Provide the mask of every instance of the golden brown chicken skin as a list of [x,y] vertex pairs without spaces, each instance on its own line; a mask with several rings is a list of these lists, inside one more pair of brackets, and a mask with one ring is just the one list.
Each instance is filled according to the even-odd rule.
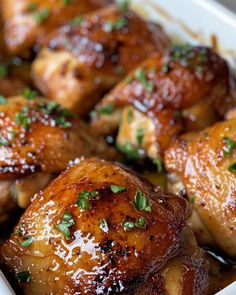
[[18,203],[19,206],[24,208],[28,206],[30,202],[30,198],[50,181],[55,174],[65,169],[69,161],[74,160],[76,157],[96,155],[103,158],[112,159],[116,156],[115,151],[107,146],[103,139],[94,134],[92,130],[84,123],[75,116],[55,103],[41,98],[36,98],[29,100],[20,96],[10,98],[0,105],[0,183],[1,187],[0,202],[0,221],[3,222],[8,216],[10,205]]
[[[172,137],[175,136],[184,130],[193,130],[208,126],[216,121],[218,111],[221,112],[224,106],[218,106],[220,100],[223,104],[225,97],[229,96],[230,90],[229,80],[230,74],[227,63],[211,49],[206,47],[186,45],[176,45],[167,50],[165,54],[156,54],[148,59],[139,67],[114,88],[96,107],[96,113],[92,113],[93,117],[92,126],[98,130],[101,134],[108,134],[116,130],[120,121],[121,122],[117,141],[119,145],[124,146],[129,143],[134,149],[143,148],[150,158],[154,159],[163,156],[163,152],[167,147]],[[229,100],[231,105],[235,104],[234,98],[230,96]],[[142,131],[142,143],[137,139]]]
[[[42,192],[38,194],[23,216],[11,237],[1,249],[2,261],[20,282],[25,294],[137,294],[144,294],[139,288],[149,280],[151,275],[159,273],[161,278],[163,266],[174,257],[182,253],[180,249],[187,233],[191,231],[186,224],[189,213],[189,206],[185,200],[174,195],[165,195],[160,189],[149,184],[119,165],[92,158],[81,162],[65,171]],[[182,288],[183,279],[189,280],[196,287],[188,289],[190,294],[206,294],[207,284],[207,274],[203,256],[200,250],[194,246],[196,257],[191,260],[186,251],[182,262],[193,266],[193,261],[200,261],[196,265],[191,278],[182,273],[182,280],[178,282],[178,287]],[[163,274],[163,279],[168,277],[169,266]],[[201,293],[196,290],[197,283],[201,286]],[[198,282],[194,283],[197,277]]]
[[4,39],[8,51],[12,54],[24,54],[25,50],[29,49],[34,45],[41,42],[46,37],[49,32],[68,21],[76,18],[78,22],[78,17],[84,14],[102,7],[113,1],[106,0],[64,0],[8,0],[2,0],[1,5],[3,20]]
[[129,10],[124,12],[118,7],[110,6],[85,16],[79,25],[70,23],[52,32],[45,43],[45,47],[39,54],[33,64],[32,71],[35,83],[42,93],[55,100],[62,105],[76,112],[81,115],[86,115],[103,94],[123,78],[127,72],[134,68],[154,51],[161,51],[165,48],[169,41],[167,37],[160,27],[152,23],[145,22],[133,12]]
[[177,177],[177,182],[182,183],[182,187],[186,192],[193,205],[197,216],[194,217],[193,226],[201,243],[205,243],[213,246],[217,246],[229,255],[236,258],[236,206],[236,197],[235,193],[236,185],[236,166],[235,162],[236,148],[236,119],[218,123],[211,127],[199,133],[188,134],[173,142],[167,150],[165,154],[165,163],[166,169]]

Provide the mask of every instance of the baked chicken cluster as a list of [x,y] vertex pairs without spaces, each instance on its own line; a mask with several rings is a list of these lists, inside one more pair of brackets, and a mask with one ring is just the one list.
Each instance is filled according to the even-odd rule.
[[52,294],[125,295],[165,294],[176,295],[213,295],[236,279],[236,78],[228,63],[214,48],[187,44],[175,44],[159,25],[141,18],[129,5],[129,1],[89,0],[56,0],[32,1],[1,0],[0,5],[0,231],[0,267],[17,294],[36,295]]

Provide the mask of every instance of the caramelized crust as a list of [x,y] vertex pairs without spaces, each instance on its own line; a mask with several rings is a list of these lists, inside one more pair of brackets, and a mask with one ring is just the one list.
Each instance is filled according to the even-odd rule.
[[235,216],[236,212],[236,196],[235,192],[236,186],[236,181],[234,165],[236,152],[235,148],[236,132],[236,119],[218,123],[202,132],[190,134],[182,137],[171,144],[165,154],[165,166],[168,171],[178,176],[183,183],[189,197],[195,201],[193,205],[204,225],[210,233],[213,239],[213,246],[215,244],[229,255],[236,257],[236,220]]
[[[42,192],[37,195],[31,205],[23,215],[17,228],[21,225],[21,234],[15,232],[2,248],[2,261],[14,275],[23,271],[29,271],[31,278],[28,283],[21,283],[25,294],[48,294],[52,293],[61,294],[75,294],[76,292],[84,294],[134,294],[138,287],[147,281],[149,276],[160,270],[170,258],[178,254],[181,241],[181,233],[189,216],[189,207],[185,199],[172,195],[166,195],[159,189],[148,184],[118,165],[95,159],[87,159],[70,168],[54,181]],[[149,207],[148,210],[135,206],[135,195],[138,191],[142,192]],[[124,227],[125,221],[134,222],[139,218],[145,218],[145,225],[128,230]],[[60,226],[65,215],[65,211],[71,222],[66,232]],[[87,198],[90,207],[82,207],[82,195],[89,192],[95,195]],[[32,237],[32,243],[25,248],[21,244],[28,237]],[[111,185],[115,185],[118,192],[112,190]],[[101,226],[101,221],[106,221],[105,226]]]
[[167,37],[159,26],[154,24],[145,22],[132,11],[122,12],[115,6],[110,6],[85,16],[80,25],[67,24],[51,33],[44,43],[47,49],[43,49],[33,64],[33,74],[35,83],[42,92],[47,96],[57,101],[68,108],[73,110],[80,114],[86,114],[95,104],[100,99],[103,94],[123,78],[127,72],[131,70],[135,67],[142,61],[155,51],[162,51],[167,45],[169,41]]
[[0,149],[0,179],[16,178],[20,176],[24,176],[39,171],[50,173],[59,172],[64,169],[70,160],[74,160],[76,157],[96,155],[110,159],[114,157],[115,153],[113,149],[108,147],[103,140],[93,133],[91,129],[75,116],[55,103],[40,98],[32,100],[28,100],[22,97],[12,97],[4,104],[0,105],[0,138],[1,142]]
[[108,0],[75,0],[71,1],[53,0],[36,0],[32,1],[26,0],[2,0],[1,5],[4,24],[4,38],[8,51],[13,54],[22,54],[26,50],[31,48],[34,44],[42,41],[49,32],[68,21],[78,16],[100,8],[112,2]]

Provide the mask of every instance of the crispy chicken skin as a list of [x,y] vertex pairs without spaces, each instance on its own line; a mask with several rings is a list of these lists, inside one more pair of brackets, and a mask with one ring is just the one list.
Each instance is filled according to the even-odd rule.
[[203,234],[208,233],[209,238],[208,240],[213,246],[217,246],[229,255],[236,258],[236,220],[235,216],[236,212],[236,195],[235,158],[236,152],[235,148],[236,136],[236,120],[234,119],[218,123],[202,132],[185,135],[172,143],[165,153],[165,165],[167,170],[177,176],[183,184],[183,186],[189,198],[194,201],[193,206],[200,220]]
[[[24,208],[29,205],[30,199],[34,194],[47,185],[54,175],[65,169],[69,161],[74,160],[76,157],[96,155],[103,158],[114,159],[116,153],[83,122],[66,110],[61,108],[54,102],[48,101],[41,98],[30,100],[25,99],[24,97],[19,96],[9,98],[5,104],[0,105],[0,183],[1,187],[0,204],[0,212],[8,217],[8,211],[9,203],[18,203],[19,206]],[[4,221],[5,219],[0,217],[0,221]]]
[[62,105],[80,114],[85,115],[95,104],[100,99],[103,94],[123,78],[127,72],[131,70],[147,57],[154,51],[162,51],[170,41],[159,26],[142,20],[133,12],[129,11],[123,12],[117,7],[113,6],[109,6],[86,16],[79,25],[69,24],[63,26],[51,33],[44,43],[45,47],[39,54],[33,64],[32,71],[35,83],[44,95],[53,99]]
[[[101,134],[107,134],[111,133],[117,129],[119,122],[119,118],[121,115],[121,122],[117,141],[121,146],[128,142],[134,148],[143,148],[150,157],[155,159],[160,156],[167,147],[172,137],[186,130],[193,130],[208,126],[214,122],[218,118],[216,112],[222,112],[223,107],[219,105],[219,101],[222,101],[230,92],[229,78],[230,74],[227,62],[209,48],[199,46],[195,47],[188,45],[174,46],[167,50],[165,54],[156,54],[148,59],[139,67],[121,82],[97,105],[95,114],[93,114],[92,126],[98,130]],[[136,134],[143,129],[143,141],[139,144]],[[235,104],[234,98],[231,97],[227,99],[233,104]]]
[[23,54],[25,50],[30,49],[33,45],[42,41],[50,31],[70,20],[74,18],[102,7],[107,4],[113,2],[108,0],[75,0],[71,1],[53,0],[36,0],[32,1],[28,0],[1,0],[0,4],[2,9],[3,22],[4,26],[4,39],[8,51],[12,54]]
[[[181,278],[175,285],[180,289],[187,281],[190,287],[187,293],[182,292],[177,294],[206,294],[208,282],[204,257],[196,245],[191,245],[191,231],[186,223],[190,213],[188,204],[185,200],[174,195],[166,195],[158,188],[151,185],[117,164],[114,164],[93,158],[81,162],[68,169],[55,180],[42,192],[35,196],[34,200],[21,219],[10,239],[3,245],[1,253],[1,261],[14,276],[20,278],[23,271],[29,276],[27,282],[21,284],[25,294],[78,294],[144,294],[141,288],[155,274],[155,278],[160,277],[159,284],[165,282],[167,286],[162,286],[162,291],[168,291],[168,274],[175,263],[170,260],[179,255],[176,259],[176,264],[186,264],[185,272],[179,273],[181,266],[173,267],[172,275],[178,272]],[[193,257],[189,256],[187,249],[183,257],[181,250],[184,242],[186,249],[194,248]],[[142,199],[141,204],[135,196],[138,192]],[[32,241],[25,247],[24,243],[27,239]],[[165,264],[167,269],[162,270]],[[201,291],[197,290],[200,284]],[[193,270],[188,273],[188,268]]]

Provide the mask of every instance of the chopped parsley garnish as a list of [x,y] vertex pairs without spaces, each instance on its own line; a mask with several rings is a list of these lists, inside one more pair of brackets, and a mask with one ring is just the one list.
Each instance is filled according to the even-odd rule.
[[24,110],[20,111],[22,112],[17,112],[15,115],[15,122],[16,124],[21,126],[26,130],[28,130],[31,122],[31,120],[28,116]]
[[137,131],[136,135],[136,139],[139,146],[143,145],[142,144],[145,133],[145,132],[144,128],[139,128]]
[[99,197],[99,192],[95,190],[93,191],[89,191],[85,190],[81,192],[80,192],[78,197],[78,201],[75,203],[83,210],[87,210],[91,209],[91,205],[90,200],[93,199],[98,199]]
[[38,96],[39,95],[37,91],[35,90],[30,89],[32,88],[27,87],[23,89],[22,94],[24,97],[30,100],[31,100]]
[[109,232],[109,228],[108,223],[106,219],[102,219],[100,223],[100,228],[103,232],[108,233]]
[[125,231],[129,231],[134,229],[136,228],[140,228],[144,229],[146,226],[146,219],[144,217],[140,217],[136,219],[135,222],[127,220],[126,219],[123,223],[123,227]]
[[153,83],[148,82],[147,78],[144,71],[141,69],[137,69],[135,72],[135,77],[144,87],[148,92],[152,93],[154,88],[154,87]]
[[127,158],[132,159],[138,159],[141,155],[139,151],[139,149],[135,148],[133,148],[131,144],[128,142],[127,142],[123,145],[116,143],[116,148],[120,151],[124,153],[127,157]]
[[114,185],[110,185],[110,188],[113,193],[118,193],[123,192],[127,190],[127,188],[125,187]]
[[133,116],[134,118],[133,113],[133,109],[130,107],[129,106],[127,113],[127,119],[128,123],[131,123],[133,120]]
[[157,173],[161,173],[163,171],[163,167],[161,159],[158,159],[154,160],[154,162],[155,166],[156,164],[157,169]]
[[9,145],[9,141],[3,137],[1,135],[0,138],[0,146],[5,146]]
[[0,64],[0,78],[3,78],[7,76],[9,71],[9,69],[7,65],[5,64]]
[[72,227],[75,223],[72,216],[69,212],[65,212],[62,219],[62,222],[58,224],[58,228],[60,231],[64,236],[66,240],[70,240],[71,238],[70,227]]
[[73,26],[78,26],[79,25],[85,20],[83,16],[78,16],[76,17],[69,22],[70,25]]
[[36,3],[32,2],[30,2],[27,7],[27,9],[29,12],[33,12],[36,11],[37,7]]
[[224,138],[225,144],[225,146],[223,150],[224,155],[227,156],[231,155],[233,151],[236,147],[236,141],[235,141],[228,137],[226,137]]
[[7,100],[4,96],[0,95],[0,105],[6,104],[7,102]]
[[31,236],[26,236],[24,237],[23,238],[23,239],[21,243],[22,248],[23,247],[27,247],[31,245],[33,241],[33,237]]
[[138,190],[135,195],[135,199],[134,203],[137,210],[143,210],[149,212],[151,212],[152,208],[151,209],[151,205],[147,197],[142,192]]
[[29,271],[21,271],[23,272],[18,272],[16,275],[17,280],[22,283],[29,283],[31,280],[31,275]]
[[235,171],[236,173],[236,162],[235,162],[229,166],[228,169],[229,171],[234,173]]
[[113,30],[117,30],[121,29],[127,25],[128,24],[128,20],[122,16],[123,17],[121,17],[115,21],[114,22],[110,21],[104,23],[103,28],[104,31],[107,32],[112,32]]
[[15,229],[15,234],[18,235],[23,235],[24,233],[24,224],[22,223],[21,222],[16,230]]
[[130,76],[128,76],[126,77],[124,82],[127,84],[130,84],[133,80],[134,79]]
[[49,17],[50,13],[49,9],[45,8],[42,9],[34,12],[34,16],[37,23],[40,24],[42,23]]
[[107,115],[111,114],[114,108],[114,105],[111,103],[100,107],[97,111],[98,113]]
[[191,196],[188,198],[188,201],[192,206],[195,202],[195,196]]
[[74,0],[61,0],[62,5],[65,6],[72,4]]
[[118,6],[120,10],[122,13],[126,13],[128,11],[130,4],[130,0],[118,0]]

